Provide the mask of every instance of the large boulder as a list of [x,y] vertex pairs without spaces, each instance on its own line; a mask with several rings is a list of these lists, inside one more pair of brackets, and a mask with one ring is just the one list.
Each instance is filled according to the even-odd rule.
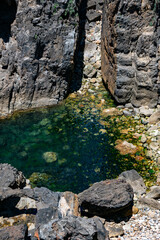
[[13,167],[9,164],[0,164],[0,188],[7,187],[9,187],[13,189],[18,188],[23,188],[26,184],[26,179],[21,171],[19,171],[15,168]]
[[36,0],[25,1],[19,0],[10,0],[6,1],[0,1],[0,91],[0,110],[1,114],[7,114],[15,110],[30,108],[56,104],[65,97],[68,91],[69,82],[72,75],[74,63],[73,64],[76,42],[77,40],[76,27],[78,20],[76,16],[75,1],[65,0],[60,1]]
[[116,179],[112,180],[108,180],[99,182],[94,184],[88,189],[84,191],[78,195],[79,200],[79,204],[81,208],[83,213],[87,212],[87,214],[92,215],[90,216],[96,215],[104,218],[118,212],[119,213],[125,212],[125,210],[127,210],[132,207],[133,201],[133,190],[131,186],[124,180]]
[[160,99],[159,68],[160,64],[159,57],[159,26],[157,29],[157,25],[159,20],[159,9],[160,5],[159,1],[155,1],[149,0],[145,1],[129,0],[124,1],[122,0],[105,0],[104,2],[102,26],[102,73],[104,81],[117,102],[124,104],[130,101],[135,107],[139,107],[143,105],[147,105],[150,107],[154,107],[158,104]]
[[142,194],[146,193],[146,187],[142,177],[140,176],[136,170],[132,169],[132,170],[122,172],[119,176],[119,179],[123,179],[132,186],[134,193],[138,195],[142,195]]
[[41,225],[39,229],[39,235],[40,239],[54,240],[58,239],[63,240],[67,239],[74,240],[109,240],[108,233],[105,229],[102,223],[99,219],[89,219],[81,218],[73,216],[69,216],[62,219],[55,219],[44,225]]

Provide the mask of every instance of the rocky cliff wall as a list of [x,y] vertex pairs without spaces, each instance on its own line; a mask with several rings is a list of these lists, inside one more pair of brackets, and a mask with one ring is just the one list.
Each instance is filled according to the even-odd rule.
[[118,103],[123,103],[131,102],[136,107],[143,105],[147,105],[150,107],[154,107],[158,104],[160,104],[160,0],[105,0],[104,3],[102,27],[102,73],[104,81],[107,85],[110,91]]
[[27,1],[17,0],[2,0],[0,3],[0,114],[7,114],[15,110],[51,105],[55,104],[66,96],[69,82],[73,68],[73,61],[77,38],[76,29],[78,21],[75,15],[75,3],[71,0],[31,0]]

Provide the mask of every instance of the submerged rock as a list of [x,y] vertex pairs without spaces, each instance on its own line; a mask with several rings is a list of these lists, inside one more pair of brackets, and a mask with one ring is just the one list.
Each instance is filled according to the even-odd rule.
[[57,161],[57,154],[54,152],[45,152],[43,155],[44,160],[48,163],[51,163]]
[[134,145],[133,144],[126,141],[118,140],[117,139],[115,148],[121,152],[119,153],[123,155],[130,154],[135,154],[137,152],[138,148]]
[[107,109],[104,109],[101,114],[102,114],[103,117],[114,116],[122,115],[123,114],[119,109],[115,108],[111,108]]
[[125,212],[125,210],[132,207],[133,201],[133,190],[131,186],[123,180],[119,179],[115,179],[113,180],[108,180],[95,183],[89,188],[78,195],[79,203],[80,206],[82,210],[82,213],[85,213],[92,216],[95,215],[102,217],[106,217],[114,213],[121,212],[121,210]]

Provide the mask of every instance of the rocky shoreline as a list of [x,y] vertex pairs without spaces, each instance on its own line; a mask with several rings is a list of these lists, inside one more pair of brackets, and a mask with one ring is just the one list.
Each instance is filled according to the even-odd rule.
[[73,240],[84,239],[93,240],[138,239],[146,240],[147,239],[159,239],[160,201],[160,186],[153,186],[150,191],[146,193],[146,187],[140,175],[134,170],[124,172],[116,179],[103,181],[96,183],[78,195],[71,192],[53,192],[48,189],[43,187],[39,188],[32,188],[22,173],[8,164],[0,164],[0,239],[4,240],[8,239],[12,240],[29,239],[33,240],[40,239],[64,239]]
[[[105,240],[109,239],[114,240],[156,240],[160,239],[160,235],[159,231],[160,227],[160,176],[159,172],[160,160],[160,105],[155,110],[144,105],[136,109],[131,103],[124,106],[119,106],[112,108],[103,107],[101,114],[106,118],[114,118],[118,122],[120,117],[129,117],[139,123],[135,126],[125,127],[120,131],[124,138],[116,142],[116,148],[122,154],[134,154],[141,146],[145,152],[141,155],[136,155],[136,161],[139,163],[144,160],[144,156],[150,160],[151,165],[149,170],[150,176],[154,175],[157,179],[155,185],[151,187],[150,192],[146,192],[146,188],[150,187],[150,185],[145,184],[139,174],[134,170],[123,172],[118,179],[108,180],[93,184],[91,187],[78,195],[70,192],[53,192],[45,188],[31,188],[29,181],[24,178],[23,174],[9,165],[5,164],[0,164],[0,240],[4,240],[9,239],[13,240],[28,239],[35,240],[43,239],[86,240]],[[85,27],[85,34],[84,65],[82,84],[81,88],[77,91],[73,92],[69,97],[76,98],[77,94],[83,96],[87,92],[91,93],[94,100],[95,94],[91,86],[98,89],[102,81],[101,68],[101,23],[100,19],[101,15],[101,1],[98,1],[99,8],[95,2],[88,6],[88,21]],[[130,142],[128,135],[131,131],[132,134],[130,138],[138,139],[138,145]],[[100,102],[99,107],[107,105],[103,97]],[[98,12],[91,11],[96,8]],[[101,131],[105,133],[105,128]],[[152,166],[156,166],[156,171]]]

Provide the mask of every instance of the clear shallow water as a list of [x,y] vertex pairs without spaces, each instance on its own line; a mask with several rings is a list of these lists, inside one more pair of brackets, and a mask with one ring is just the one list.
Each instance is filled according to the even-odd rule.
[[[64,191],[68,190],[77,193],[82,191],[87,188],[90,184],[107,178],[111,178],[115,177],[124,170],[133,168],[132,161],[126,161],[126,156],[122,157],[113,145],[116,136],[110,137],[104,126],[100,124],[101,119],[100,114],[101,110],[100,101],[102,97],[106,99],[106,106],[113,106],[113,102],[108,96],[105,90],[100,88],[98,93],[92,94],[88,93],[83,97],[69,98],[62,104],[58,106],[50,108],[36,110],[30,112],[14,114],[11,118],[4,120],[0,120],[0,163],[9,163],[23,172],[26,177],[30,179],[34,186],[45,186],[55,191]],[[109,125],[108,132],[112,132]]]
[[[99,123],[94,118],[86,119],[81,116],[81,114],[76,114],[71,110],[61,106],[57,109],[50,109],[45,112],[29,113],[23,114],[9,120],[2,121],[0,124],[0,159],[1,163],[6,162],[11,164],[24,172],[27,178],[34,172],[46,173],[53,176],[46,181],[40,180],[39,181],[38,185],[48,185],[50,188],[63,191],[65,190],[80,191],[89,186],[89,184],[106,178],[106,173],[103,169],[104,163],[107,159],[103,156],[106,154],[106,147],[111,160],[112,156],[108,144],[108,137],[103,134],[97,134],[101,128]],[[56,156],[56,161],[51,159],[46,160],[44,154],[54,152]]]

